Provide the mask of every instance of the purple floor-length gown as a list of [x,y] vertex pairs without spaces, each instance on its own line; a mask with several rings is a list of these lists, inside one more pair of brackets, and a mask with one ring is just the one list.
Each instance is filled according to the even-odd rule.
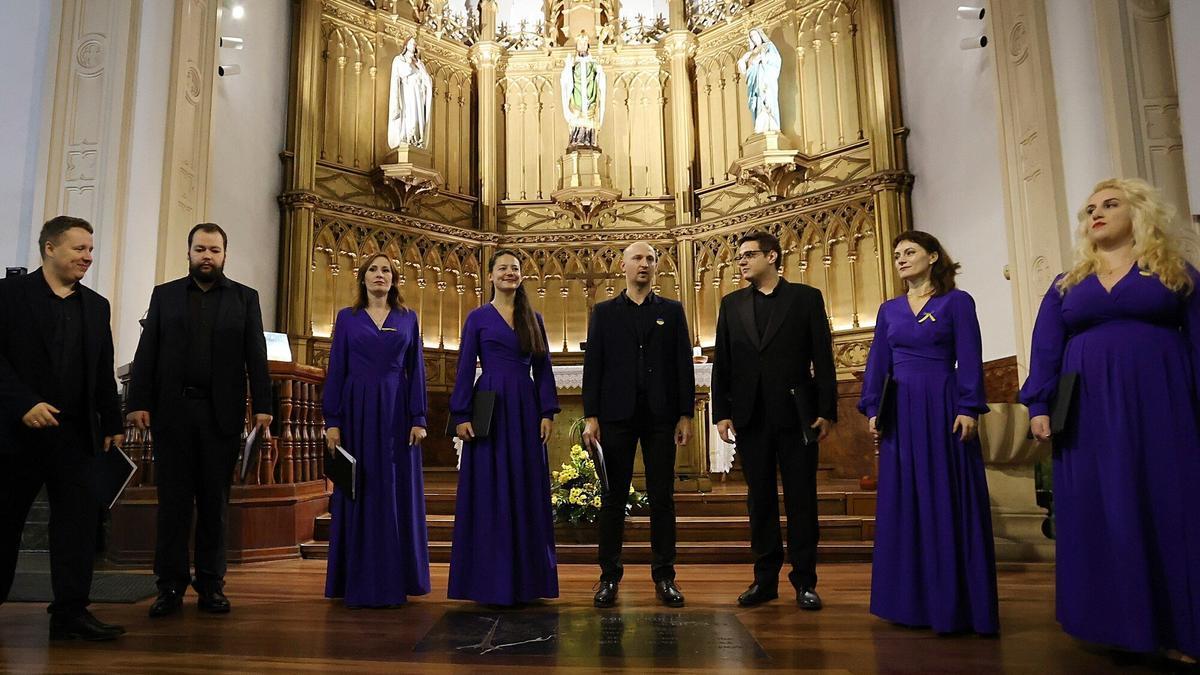
[[336,319],[323,397],[325,427],[339,427],[343,447],[358,460],[358,494],[355,500],[336,488],[331,498],[331,531],[325,596],[344,599],[347,606],[383,606],[403,604],[409,595],[423,595],[431,591],[421,449],[408,443],[411,427],[426,426],[426,395],[422,343],[416,315],[412,310],[391,310],[380,331],[365,310],[341,309]]
[[886,620],[912,626],[927,626],[940,633],[963,632],[994,634],[999,630],[995,561],[989,497],[979,440],[964,442],[952,430],[957,415],[975,416],[987,412],[983,382],[980,330],[971,296],[960,290],[932,298],[914,315],[905,296],[889,300],[880,307],[867,365],[859,410],[869,418],[877,415],[884,377],[890,372],[895,384],[892,423],[882,435],[879,456],[879,479],[870,612]]
[[[490,436],[464,444],[459,475],[447,597],[491,604],[509,605],[559,596],[547,454],[540,437],[540,419],[558,413],[556,387],[548,354],[533,358],[520,352],[517,335],[490,302],[468,314],[463,330],[455,385],[449,404],[455,424],[467,421],[475,389],[498,393]],[[482,363],[482,374],[475,383],[476,357]],[[537,319],[545,340],[541,315]]]
[[1200,372],[1200,275],[1188,268],[1198,288],[1189,295],[1171,292],[1154,276],[1133,268],[1108,292],[1093,274],[1062,294],[1052,285],[1044,297],[1034,329],[1030,374],[1020,393],[1032,416],[1047,414],[1061,373],[1078,372],[1076,415],[1054,442],[1053,474],[1057,545],[1057,616],[1065,631],[1080,639],[1140,652],[1175,649],[1200,657],[1200,432],[1197,425]]

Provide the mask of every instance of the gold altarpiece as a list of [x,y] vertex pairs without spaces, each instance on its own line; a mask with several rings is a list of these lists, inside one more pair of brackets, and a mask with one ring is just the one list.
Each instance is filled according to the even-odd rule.
[[[301,363],[325,365],[333,317],[354,298],[354,272],[363,256],[385,251],[402,269],[402,292],[422,321],[432,422],[426,465],[453,466],[453,450],[439,428],[455,373],[459,331],[465,314],[488,299],[485,261],[499,245],[523,254],[527,288],[545,318],[556,364],[581,364],[590,306],[621,291],[620,250],[631,241],[649,241],[662,257],[657,292],[684,302],[695,344],[711,355],[719,299],[740,285],[733,259],[739,234],[762,227],[778,235],[783,246],[785,277],[821,288],[834,331],[843,420],[821,458],[838,476],[855,477],[872,473],[873,448],[854,407],[877,306],[897,288],[886,250],[892,237],[909,226],[909,189],[897,81],[891,0],[770,0],[724,3],[720,14],[699,14],[672,0],[670,17],[652,24],[620,22],[618,0],[547,0],[544,25],[510,27],[497,23],[495,0],[484,0],[465,22],[444,10],[442,2],[295,0],[288,139],[285,163],[280,320]],[[581,29],[592,39],[592,54],[606,71],[608,97],[598,140],[617,201],[598,205],[587,219],[553,199],[568,139],[559,90],[559,75]],[[430,166],[443,177],[439,188],[398,204],[377,167],[385,162],[389,63],[414,36],[433,81]],[[779,83],[781,132],[794,152],[789,162],[747,167],[742,146],[753,129],[737,64],[752,27],[762,27],[783,56]],[[697,441],[679,457],[679,473],[702,477],[707,469],[707,417],[698,396]],[[565,451],[567,422],[581,407],[568,401],[552,444],[552,461]]]

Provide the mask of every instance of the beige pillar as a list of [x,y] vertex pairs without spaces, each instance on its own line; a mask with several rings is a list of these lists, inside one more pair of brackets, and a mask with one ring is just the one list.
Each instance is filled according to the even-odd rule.
[[[480,40],[470,48],[469,57],[476,70],[478,113],[478,129],[480,200],[480,230],[492,232],[497,230],[498,186],[498,152],[496,85],[496,67],[504,51],[504,47],[495,41],[497,25],[497,0],[483,0],[480,4]],[[486,260],[480,262],[486,264]]]
[[[691,78],[689,71],[689,63],[696,51],[697,37],[688,30],[672,30],[662,41],[664,54],[668,57],[671,83],[672,121],[672,141],[673,186],[676,222],[678,226],[692,223],[692,163],[695,153],[692,114]],[[673,7],[672,18],[676,14]]]
[[[894,53],[894,15],[892,3],[881,0],[870,0],[862,4],[861,38],[858,42],[862,71],[860,96],[868,103],[863,121],[864,133],[870,141],[873,168],[878,172],[907,170],[904,146],[898,135],[902,126],[902,121],[896,65],[898,61]],[[879,188],[875,193],[877,241],[881,250],[886,251],[893,237],[910,226],[907,192]],[[899,281],[888,262],[890,255],[880,255],[878,261],[884,297],[892,297],[899,292]]]
[[1069,264],[1071,217],[1065,198],[1063,168],[1044,0],[994,0],[990,13],[995,48],[1005,200],[1009,253],[1008,273],[1012,286],[1018,365],[1022,376],[1027,372],[1033,326],[1042,298],[1053,278]]
[[505,49],[498,42],[482,41],[472,45],[469,55],[476,70],[478,87],[478,104],[479,174],[481,186],[480,203],[480,228],[484,231],[495,231],[497,227],[498,185],[498,152],[496,85],[496,66]]
[[[321,30],[321,0],[300,0],[294,14],[293,35],[293,53],[300,56],[292,64],[289,108],[289,119],[294,121],[286,135],[287,158],[285,165],[285,192],[301,192],[314,190],[317,140],[319,125]],[[279,304],[277,325],[290,336],[296,361],[302,363],[312,363],[307,347],[312,328],[307,320],[311,293],[310,278],[312,263],[313,210],[311,203],[295,202],[285,206],[283,219],[279,289],[288,289],[288,301]]]

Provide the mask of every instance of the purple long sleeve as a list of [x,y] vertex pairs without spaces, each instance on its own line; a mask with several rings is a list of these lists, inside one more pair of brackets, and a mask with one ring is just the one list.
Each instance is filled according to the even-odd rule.
[[457,425],[470,420],[472,403],[474,393],[475,373],[479,350],[479,328],[476,310],[469,314],[464,324],[461,335],[455,384],[449,402],[452,424]]
[[420,330],[419,319],[413,311],[413,341],[406,353],[405,360],[405,369],[408,380],[409,388],[408,404],[413,426],[427,428],[427,411],[426,378],[423,355],[423,338]]
[[348,361],[348,329],[347,324],[352,310],[348,308],[341,309],[336,317],[333,333],[333,340],[329,356],[322,400],[322,412],[326,428],[342,427],[342,400]]
[[888,341],[886,302],[878,310],[873,340],[869,351],[860,399],[857,407],[859,411],[869,419],[878,416],[880,400],[885,376],[891,371],[892,361],[891,347]]
[[1031,418],[1049,414],[1049,405],[1055,394],[1061,371],[1064,350],[1067,338],[1067,329],[1062,312],[1062,295],[1055,286],[1057,277],[1044,296],[1038,313],[1033,332],[1029,374],[1020,392],[1020,401],[1028,407]]
[[[552,419],[560,410],[557,397],[557,389],[548,349],[546,353],[540,356],[534,355],[531,360],[533,382],[538,398],[538,408],[542,419]],[[549,345],[542,316],[537,314],[538,325],[542,333],[543,343]]]
[[960,292],[951,302],[950,306],[955,343],[957,395],[956,414],[974,417],[989,411],[987,404],[982,365],[982,340],[974,300],[968,293]]
[[1194,387],[1196,392],[1200,396],[1200,273],[1189,264],[1188,271],[1193,280],[1194,286],[1192,291],[1185,300],[1183,327],[1184,336],[1190,347]]

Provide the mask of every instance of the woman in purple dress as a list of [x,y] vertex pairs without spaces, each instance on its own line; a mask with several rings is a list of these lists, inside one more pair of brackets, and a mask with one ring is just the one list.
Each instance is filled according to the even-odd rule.
[[369,257],[358,271],[358,294],[354,306],[340,310],[336,318],[323,397],[327,444],[331,450],[340,444],[357,459],[359,479],[357,498],[353,500],[336,487],[331,498],[331,529],[325,596],[343,599],[350,607],[380,607],[404,604],[410,595],[424,595],[430,591],[427,536],[420,442],[426,437],[426,398],[422,343],[416,313],[405,307],[395,284],[400,275],[386,254]]
[[[449,405],[458,437],[464,441],[461,459],[449,575],[448,597],[498,605],[512,605],[559,596],[546,444],[554,415],[559,409],[542,316],[533,311],[523,288],[519,256],[503,249],[493,256],[489,264],[493,291],[492,301],[468,314],[462,332],[456,381]],[[496,399],[490,435],[476,439],[470,420],[475,391],[495,391]],[[482,375],[475,381],[476,357],[482,364]]]
[[[980,330],[972,297],[954,286],[958,267],[931,234],[912,230],[895,238],[893,259],[908,294],[885,302],[879,309],[859,407],[880,444],[878,495],[870,612],[900,625],[931,627],[935,632],[995,634],[999,629],[995,562],[989,498],[977,428],[977,416],[988,411],[984,394]],[[887,375],[892,381],[890,410],[879,410]],[[878,433],[875,425],[881,413],[889,423]]]
[[1083,640],[1138,652],[1159,652],[1178,659],[1200,656],[1200,442],[1198,390],[1200,383],[1200,304],[1196,272],[1177,251],[1167,231],[1173,216],[1152,187],[1140,180],[1110,180],[1098,184],[1079,216],[1078,248],[1075,266],[1056,279],[1044,296],[1034,329],[1029,376],[1020,397],[1030,410],[1032,434],[1043,440],[1050,438],[1049,409],[1062,374],[1077,373],[1076,400],[1067,426],[1054,439],[1053,472],[1057,543],[1057,617],[1066,632]]

